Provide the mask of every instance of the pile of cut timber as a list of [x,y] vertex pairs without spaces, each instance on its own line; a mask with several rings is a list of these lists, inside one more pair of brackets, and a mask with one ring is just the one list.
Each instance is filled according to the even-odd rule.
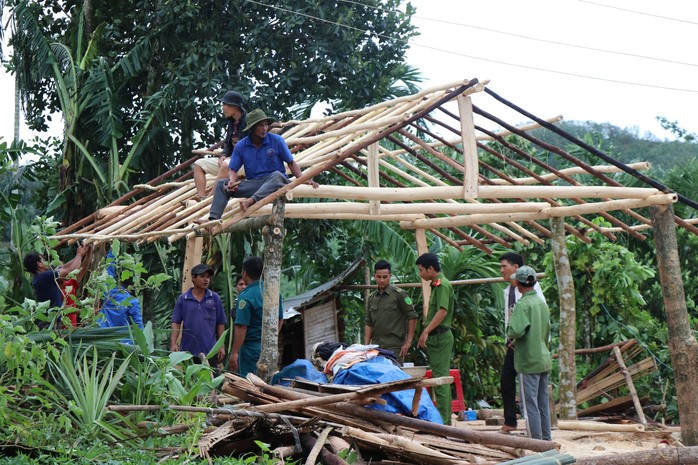
[[554,450],[556,446],[552,442],[446,426],[364,407],[382,402],[380,394],[402,390],[415,390],[415,407],[425,387],[453,382],[450,377],[425,380],[414,378],[387,383],[350,387],[334,385],[334,394],[307,390],[309,383],[300,383],[306,388],[270,386],[254,375],[248,375],[248,380],[228,373],[222,389],[224,394],[235,398],[237,403],[211,410],[211,423],[219,427],[201,437],[199,447],[202,457],[237,455],[260,452],[255,440],[267,443],[277,457],[305,458],[303,463],[346,464],[340,456],[351,453],[358,457],[355,463],[426,464],[492,464],[505,462],[533,453]]

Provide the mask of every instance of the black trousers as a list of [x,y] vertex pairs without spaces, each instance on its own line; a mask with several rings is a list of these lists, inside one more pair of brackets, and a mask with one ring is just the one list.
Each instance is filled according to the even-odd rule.
[[517,426],[516,407],[516,383],[517,373],[514,366],[514,350],[508,346],[503,365],[500,380],[500,389],[502,397],[504,413],[505,425],[515,427]]

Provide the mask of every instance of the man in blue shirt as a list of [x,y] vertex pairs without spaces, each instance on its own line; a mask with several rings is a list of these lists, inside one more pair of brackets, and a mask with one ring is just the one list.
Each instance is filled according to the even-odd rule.
[[[275,192],[284,185],[289,183],[284,166],[284,162],[296,178],[300,178],[302,174],[300,167],[294,159],[283,137],[268,132],[270,123],[275,120],[266,116],[262,110],[258,109],[250,112],[247,117],[247,125],[244,130],[248,135],[236,144],[229,163],[228,181],[224,179],[217,182],[209,215],[209,220],[220,220],[229,198],[245,198],[241,203],[241,207],[244,211],[258,201]],[[238,182],[238,171],[244,167],[245,180]],[[306,183],[316,188],[318,184],[310,180]]]
[[[175,305],[172,316],[171,351],[188,351],[202,362],[200,354],[207,355],[225,331],[226,318],[220,297],[214,292],[208,289],[214,270],[206,264],[200,264],[193,267],[191,272],[193,287],[179,297]],[[217,361],[221,362],[225,355],[225,345],[222,345],[217,355]],[[181,333],[181,344],[179,341]]]
[[[258,361],[260,357],[262,333],[263,303],[263,283],[261,279],[263,268],[263,260],[259,257],[250,257],[242,263],[242,276],[248,286],[240,293],[237,301],[233,344],[229,360],[229,368],[244,377],[249,373],[256,373]],[[281,296],[279,302],[279,323],[278,330],[280,331],[283,321],[283,313]]]

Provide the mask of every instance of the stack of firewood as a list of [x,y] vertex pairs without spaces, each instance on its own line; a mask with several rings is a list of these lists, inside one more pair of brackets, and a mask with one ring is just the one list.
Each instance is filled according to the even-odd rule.
[[425,387],[452,382],[450,377],[425,380],[414,378],[387,383],[352,387],[332,385],[334,389],[329,392],[325,384],[324,392],[308,390],[312,383],[299,383],[304,388],[271,386],[252,374],[246,380],[228,373],[219,400],[227,407],[211,409],[210,422],[218,427],[200,437],[199,448],[202,457],[254,454],[261,453],[258,441],[268,445],[266,452],[278,457],[280,464],[286,458],[294,460],[303,459],[303,463],[346,464],[345,457],[352,455],[351,463],[438,464],[502,463],[529,454],[555,449],[554,443],[521,437],[446,426],[370,408],[364,406],[384,403],[379,395],[390,392],[410,389],[415,391],[415,409]]

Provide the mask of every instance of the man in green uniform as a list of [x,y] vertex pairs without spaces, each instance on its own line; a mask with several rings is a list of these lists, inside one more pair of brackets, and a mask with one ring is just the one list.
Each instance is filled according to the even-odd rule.
[[402,363],[412,343],[416,326],[417,316],[410,298],[405,291],[391,284],[391,264],[384,260],[379,260],[374,266],[374,276],[378,289],[369,295],[365,325],[365,344],[376,344],[383,348],[393,351],[398,361]]
[[[443,276],[438,258],[435,254],[426,253],[419,256],[416,262],[420,276],[423,280],[431,282],[431,295],[424,329],[418,341],[418,347],[426,349],[429,363],[434,378],[438,377],[449,376],[450,365],[454,340],[451,328],[454,312],[455,296],[450,281]],[[450,384],[433,387],[436,398],[436,406],[445,425],[451,425],[452,404]]]
[[[233,345],[229,359],[229,368],[244,377],[249,373],[256,373],[258,361],[260,357],[262,334],[263,302],[263,284],[261,280],[264,264],[261,257],[250,257],[243,262],[242,269],[242,276],[247,286],[240,294],[236,302]],[[283,323],[283,309],[280,295],[279,302],[279,332]]]

